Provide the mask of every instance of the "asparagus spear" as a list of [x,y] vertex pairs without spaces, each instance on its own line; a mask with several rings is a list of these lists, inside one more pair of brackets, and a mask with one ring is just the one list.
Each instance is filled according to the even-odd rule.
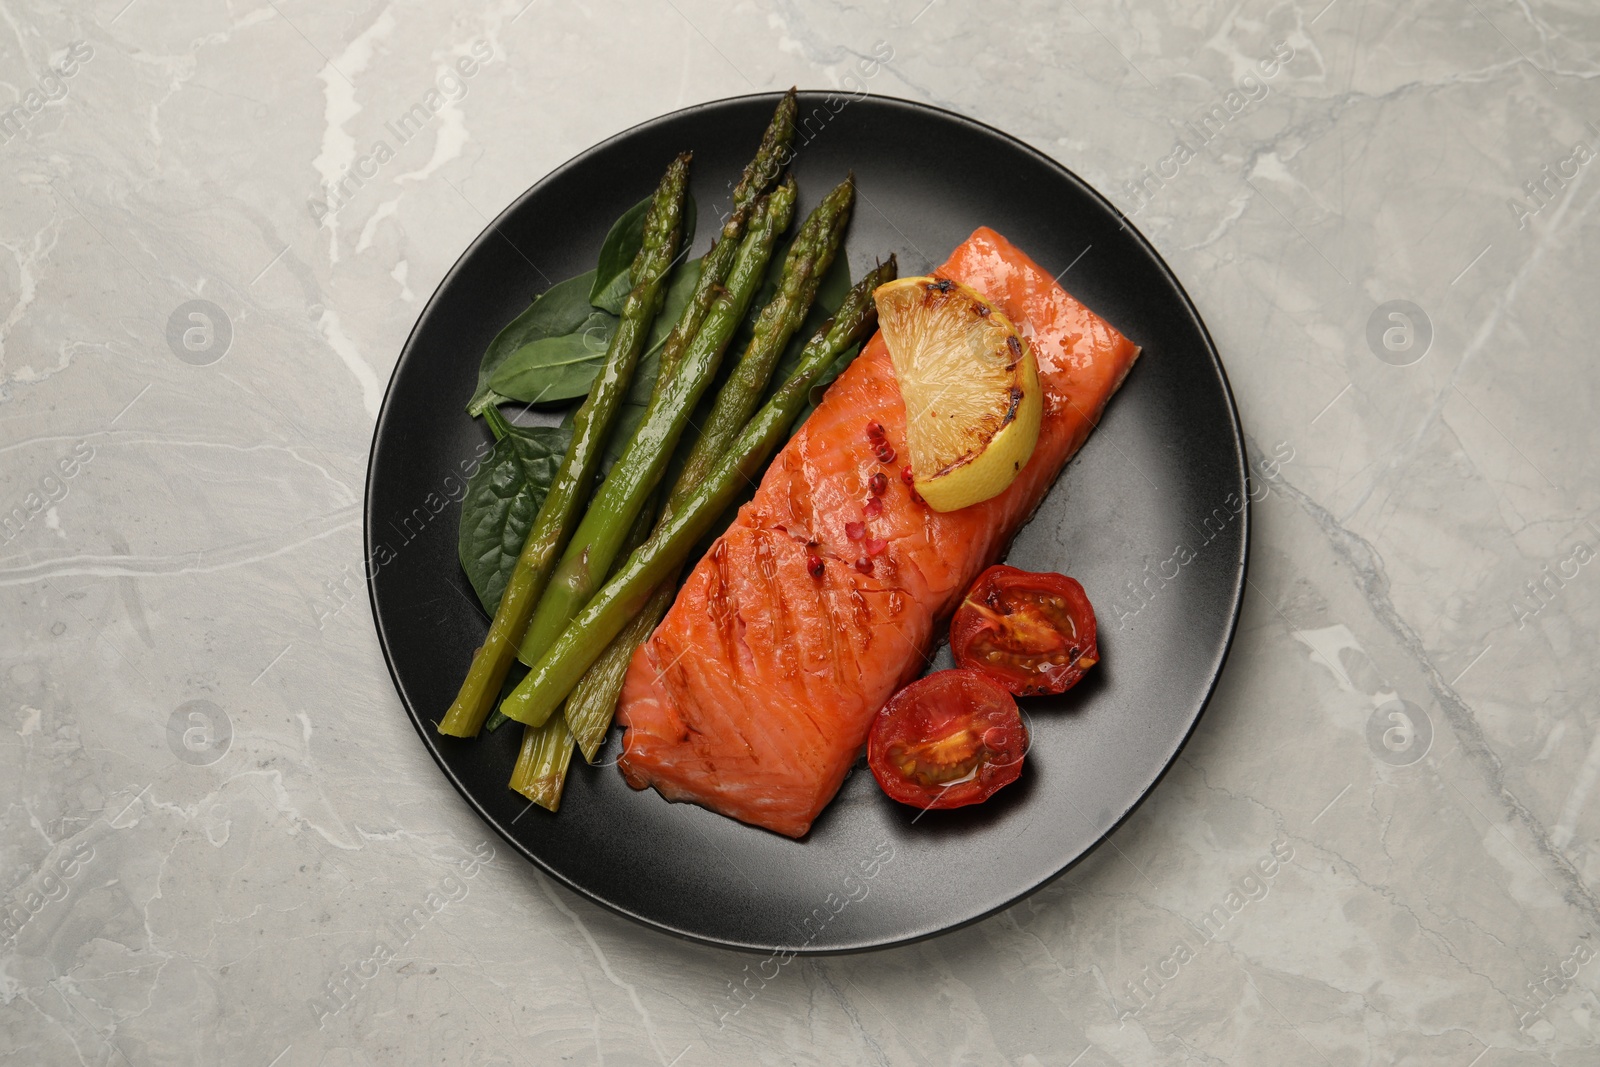
[[648,599],[652,591],[678,566],[729,504],[741,484],[756,477],[806,402],[809,387],[842,352],[865,337],[877,323],[871,293],[897,274],[893,256],[854,286],[837,315],[806,346],[797,370],[746,426],[702,482],[640,548],[636,550],[533,667],[526,678],[501,705],[508,716],[524,722],[544,723],[608,643]]
[[671,163],[658,186],[645,223],[643,244],[631,267],[635,285],[626,300],[602,370],[576,415],[570,446],[525,541],[483,645],[477,650],[457,697],[437,727],[443,734],[465,737],[476,736],[500,689],[533,609],[545,588],[553,562],[572,531],[581,497],[591,485],[608,434],[630,382],[652,322],[662,304],[664,279],[679,244],[690,154],[684,152]]
[[[509,784],[510,788],[550,811],[558,810],[572,747],[572,737],[566,726],[564,716],[554,716],[542,726],[525,726],[518,759]],[[624,548],[630,553],[644,541],[654,525],[655,510],[653,498],[635,522]]]
[[563,716],[585,759],[593,762],[610,727],[630,663],[638,646],[646,641],[670,608],[676,595],[681,564],[668,572],[641,610],[630,618],[583,675],[568,697]]
[[777,293],[760,314],[744,354],[720,392],[669,499],[668,510],[681,503],[708,472],[737,433],[745,426],[761,399],[780,355],[809,311],[819,285],[838,252],[853,207],[854,191],[853,177],[849,177],[830,192],[807,219],[787,255]]
[[540,806],[552,812],[558,810],[563,790],[565,776],[573,749],[573,738],[562,715],[554,715],[541,727],[526,726],[510,786],[514,790]]
[[[775,181],[781,169],[783,157],[792,138],[796,109],[796,90],[792,87],[779,102],[753,158],[747,165],[732,195],[732,206],[718,239],[702,259],[701,270],[694,292],[664,343],[660,357],[657,381],[652,397],[669,383],[689,343],[693,340],[733,266],[749,216],[757,200]],[[487,728],[492,731],[507,720],[498,710],[488,719]]]
[[[712,410],[672,490],[663,521],[687,498],[745,425],[763,395],[779,357],[810,308],[820,281],[831,265],[849,219],[854,195],[853,178],[848,178],[828,194],[807,219],[786,258],[778,292],[760,314],[750,342],[731,376],[720,390]],[[607,647],[574,690],[564,710],[568,725],[586,759],[592,761],[610,725],[629,659],[670,607],[678,576],[675,569],[641,611]]]
[[726,288],[718,296],[670,382],[653,396],[641,424],[595,494],[548,583],[523,637],[518,655],[527,663],[540,656],[608,575],[646,496],[655,488],[678,441],[765,272],[777,236],[789,225],[796,189],[791,177],[770,194],[742,243]]
[[791,88],[780,101],[753,159],[748,163],[732,196],[732,207],[717,241],[702,259],[701,272],[693,294],[663,346],[655,390],[659,392],[671,379],[688,345],[699,331],[710,308],[733,266],[747,222],[758,198],[772,186],[781,170],[781,161],[792,137],[796,112],[796,90]]

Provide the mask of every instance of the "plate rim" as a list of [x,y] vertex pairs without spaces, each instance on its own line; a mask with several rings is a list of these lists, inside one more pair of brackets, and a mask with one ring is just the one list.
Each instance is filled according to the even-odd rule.
[[435,311],[441,295],[481,245],[500,234],[500,225],[543,187],[606,148],[640,132],[685,116],[737,102],[780,99],[783,90],[728,95],[656,115],[599,140],[537,178],[488,222],[441,277],[406,336],[387,381],[369,445],[362,512],[362,564],[371,615],[384,661],[399,700],[424,746],[448,782],[482,822],[546,876],[590,902],[652,930],[693,944],[754,954],[787,951],[811,957],[846,955],[910,945],[971,926],[1019,903],[1061,878],[1105,844],[1157,790],[1189,743],[1211,703],[1233,649],[1248,581],[1254,505],[1249,494],[1249,466],[1245,436],[1231,383],[1215,341],[1187,289],[1150,239],[1105,195],[1063,163],[1014,134],[951,109],[911,99],[876,93],[842,94],[828,90],[800,90],[799,97],[847,97],[846,105],[868,101],[928,114],[1007,142],[1092,197],[1130,233],[1180,297],[1183,309],[1200,335],[1226,402],[1238,481],[1246,488],[1239,515],[1241,536],[1236,581],[1230,597],[1228,626],[1198,711],[1152,781],[1101,835],[1049,875],[971,917],[905,936],[871,939],[849,945],[826,947],[757,945],[679,928],[630,910],[600,896],[552,868],[499,824],[446,763],[426,718],[412,704],[391,655],[389,638],[378,608],[372,546],[375,458],[390,414],[390,395],[419,333]]

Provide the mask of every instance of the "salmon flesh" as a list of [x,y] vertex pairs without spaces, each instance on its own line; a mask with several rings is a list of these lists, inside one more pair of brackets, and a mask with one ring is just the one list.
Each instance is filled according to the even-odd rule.
[[[631,659],[617,714],[626,731],[620,769],[633,788],[652,786],[669,800],[693,802],[747,823],[798,839],[834,796],[862,749],[874,716],[896,690],[926,669],[937,626],[947,618],[973,580],[1001,554],[1089,434],[1139,354],[1139,348],[1065,292],[1040,266],[994,231],[980,227],[934,272],[977,290],[1011,319],[1033,348],[1044,393],[1043,423],[1034,453],[1014,481],[999,497],[944,514],[917,501],[904,480],[906,414],[886,344],[878,334],[827,391],[821,404],[770,464],[754,497],[694,568],[665,619]],[[897,459],[881,463],[866,428],[878,422]],[[888,491],[873,497],[868,480],[877,472],[888,474]]]

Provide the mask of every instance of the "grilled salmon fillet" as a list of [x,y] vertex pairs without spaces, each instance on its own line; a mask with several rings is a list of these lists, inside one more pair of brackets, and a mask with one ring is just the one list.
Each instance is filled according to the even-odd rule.
[[[1058,286],[1049,274],[993,230],[980,227],[934,272],[976,289],[1009,316],[1032,346],[1044,392],[1044,413],[1036,451],[1012,484],[998,497],[957,511],[939,514],[913,498],[903,479],[906,415],[887,348],[878,334],[828,390],[819,407],[771,463],[756,494],[693,570],[665,618],[629,664],[618,713],[626,730],[620,768],[633,788],[652,786],[671,801],[688,801],[790,837],[801,837],[836,793],[861,750],[875,714],[898,688],[923,671],[935,631],[979,573],[996,560],[1093,428],[1138,355],[1138,348]],[[879,422],[898,459],[887,467],[875,457],[866,427]],[[891,482],[875,515],[867,480],[882,469]],[[845,528],[863,522],[865,538],[852,541]],[[823,562],[821,578],[807,568],[814,555]],[[871,561],[871,574],[854,566],[864,556]]]

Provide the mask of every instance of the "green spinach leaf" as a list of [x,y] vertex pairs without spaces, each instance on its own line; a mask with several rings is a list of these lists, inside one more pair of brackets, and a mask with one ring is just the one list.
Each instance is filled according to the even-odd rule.
[[490,388],[499,395],[527,403],[551,403],[585,395],[605,360],[619,318],[591,307],[591,314],[570,333],[539,339],[523,346],[510,355],[490,379]]
[[[613,314],[620,314],[622,305],[632,288],[631,266],[642,246],[645,217],[650,206],[651,197],[647,197],[629,209],[612,226],[603,243],[589,294],[590,304]],[[697,211],[693,194],[686,194],[680,246],[680,260],[683,252],[691,248],[697,222]]]
[[644,221],[651,203],[651,197],[646,197],[625,212],[612,226],[602,244],[598,264],[589,295],[589,302],[614,314],[620,314],[622,302],[631,288],[630,269],[633,260],[642,246]]
[[[500,396],[526,403],[549,403],[586,395],[603,365],[619,318],[591,307],[592,314],[571,333],[563,336],[541,339],[523,347],[506,359],[491,380],[491,389]],[[659,351],[692,296],[700,273],[701,262],[696,258],[675,269],[664,296],[662,310],[654,319],[639,370],[635,372],[634,391],[644,376],[645,364]],[[654,373],[651,369],[646,389],[654,383]]]
[[[502,422],[498,426],[504,433],[487,459],[469,479],[463,499],[458,534],[458,556],[462,566],[487,613],[494,614],[523,543],[563,459],[572,435],[569,427],[511,427]],[[498,411],[492,411],[491,424],[500,419]]]
[[467,406],[468,413],[478,417],[488,408],[510,398],[496,394],[491,384],[492,378],[512,354],[529,344],[545,338],[566,335],[579,328],[595,312],[587,298],[596,272],[591,271],[556,284],[536,298],[532,304],[501,330],[487,348],[481,360],[477,387]]

